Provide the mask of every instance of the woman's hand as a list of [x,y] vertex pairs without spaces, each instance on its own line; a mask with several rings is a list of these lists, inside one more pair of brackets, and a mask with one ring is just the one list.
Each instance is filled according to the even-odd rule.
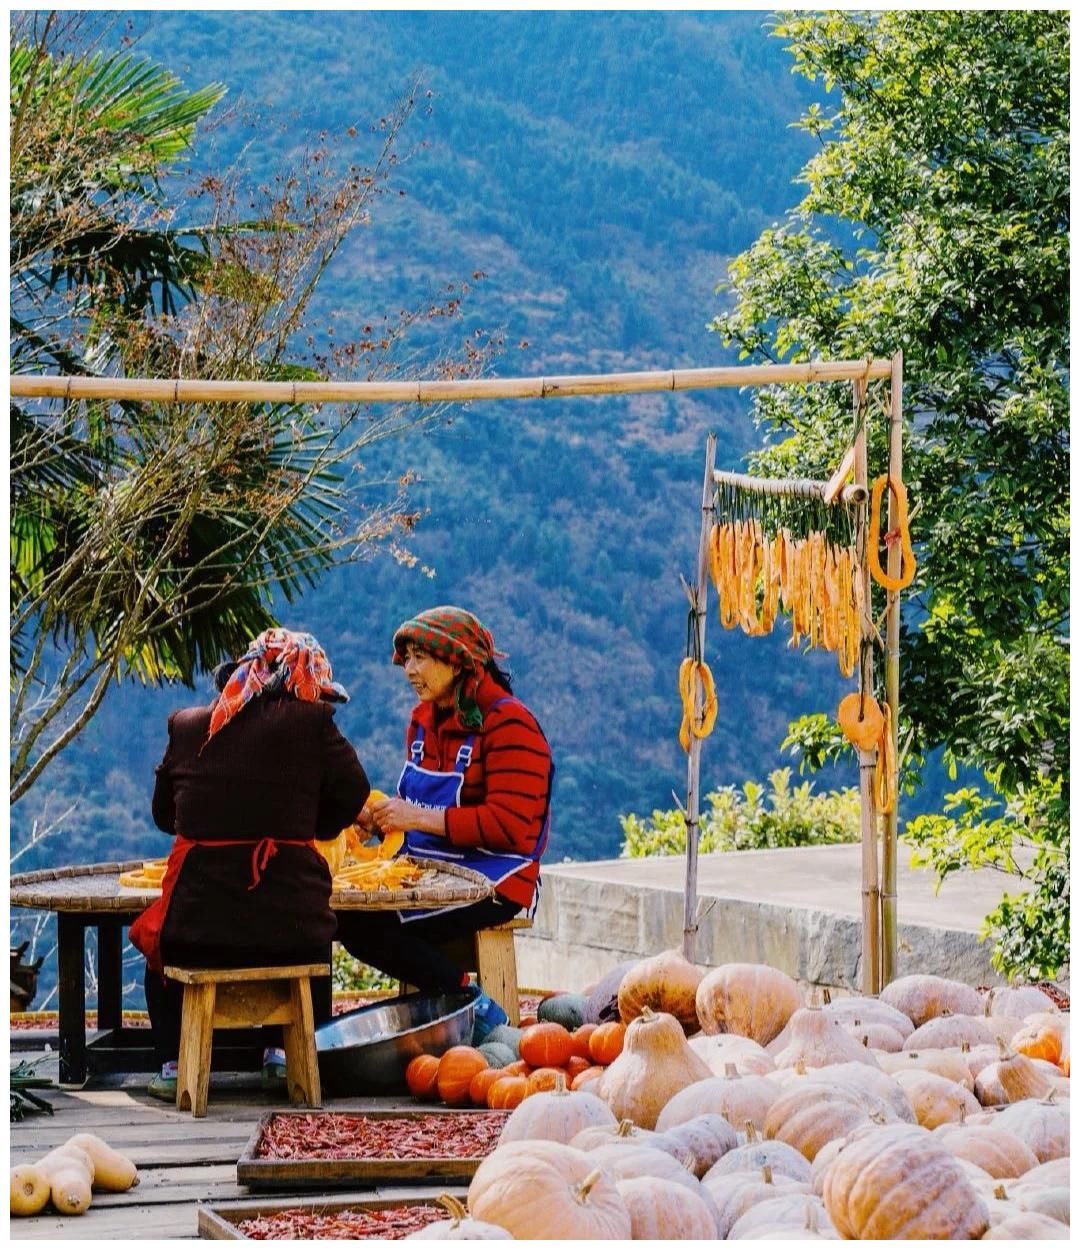
[[445,810],[423,807],[397,797],[391,797],[372,804],[368,810],[375,826],[375,831],[382,836],[393,830],[414,830],[441,835],[445,835]]

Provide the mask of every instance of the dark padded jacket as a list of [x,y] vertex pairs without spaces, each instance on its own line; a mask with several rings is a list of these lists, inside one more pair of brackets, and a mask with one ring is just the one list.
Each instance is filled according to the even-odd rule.
[[[368,780],[353,748],[336,727],[330,703],[257,697],[207,743],[211,707],[183,709],[169,717],[169,745],[157,770],[152,809],[158,828],[198,842],[185,859],[161,933],[165,963],[250,964],[324,960],[337,925],[329,905],[330,874],[323,858],[306,846],[265,843],[265,838],[295,841],[332,838],[356,817],[371,790]],[[237,841],[242,845],[214,847],[219,841]]]

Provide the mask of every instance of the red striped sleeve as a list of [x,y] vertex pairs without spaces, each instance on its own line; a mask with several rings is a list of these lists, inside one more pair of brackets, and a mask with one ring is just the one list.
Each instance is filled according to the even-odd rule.
[[515,702],[492,710],[485,722],[479,763],[483,778],[479,786],[467,772],[461,806],[446,810],[446,832],[451,843],[459,847],[478,846],[490,851],[529,855],[535,850],[545,824],[549,807],[552,770],[550,749],[537,723],[522,705]]

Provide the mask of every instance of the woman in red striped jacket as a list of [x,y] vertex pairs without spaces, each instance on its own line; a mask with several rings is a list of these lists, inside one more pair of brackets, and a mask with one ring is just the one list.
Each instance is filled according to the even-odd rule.
[[369,805],[362,820],[376,833],[407,829],[404,850],[417,856],[450,860],[480,872],[494,885],[494,897],[478,903],[426,912],[338,912],[338,939],[353,956],[419,989],[430,991],[461,986],[466,972],[441,949],[446,940],[500,923],[535,906],[541,858],[548,836],[553,767],[549,745],[534,716],[512,692],[509,677],[495,662],[502,657],[489,632],[472,613],[453,606],[431,608],[402,624],[395,633],[393,662],[401,666],[420,701],[412,711],[406,739],[406,758],[395,796]]

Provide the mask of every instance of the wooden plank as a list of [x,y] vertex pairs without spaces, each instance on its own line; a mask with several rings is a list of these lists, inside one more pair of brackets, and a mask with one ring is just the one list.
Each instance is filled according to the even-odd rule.
[[321,963],[299,965],[221,969],[190,969],[168,966],[164,970],[167,977],[186,984],[221,983],[286,980],[298,977],[327,976],[331,973],[329,965]]
[[145,1241],[149,1233],[155,1239],[197,1236],[198,1223],[197,1204],[166,1206],[145,1205],[118,1209],[91,1208],[81,1216],[63,1217],[56,1214],[13,1220],[10,1225],[10,1235],[13,1240],[126,1240]]

